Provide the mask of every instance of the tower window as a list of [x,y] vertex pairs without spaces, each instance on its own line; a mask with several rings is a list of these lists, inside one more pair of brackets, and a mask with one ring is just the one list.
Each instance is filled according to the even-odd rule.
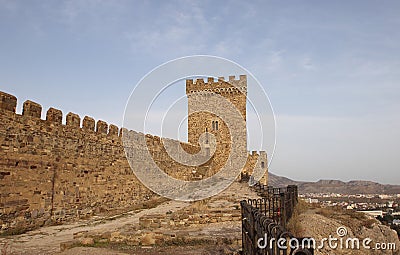
[[205,132],[206,130],[206,144],[210,143],[209,142],[208,128],[206,128]]
[[218,130],[218,121],[212,121],[212,129],[213,131]]
[[265,168],[265,166],[264,162],[261,162],[261,168]]

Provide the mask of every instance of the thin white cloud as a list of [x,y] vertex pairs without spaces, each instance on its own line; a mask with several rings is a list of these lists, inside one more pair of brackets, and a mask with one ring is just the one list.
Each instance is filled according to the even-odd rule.
[[313,70],[317,69],[316,68],[311,58],[307,56],[303,58],[302,61],[301,65],[303,69],[312,71]]

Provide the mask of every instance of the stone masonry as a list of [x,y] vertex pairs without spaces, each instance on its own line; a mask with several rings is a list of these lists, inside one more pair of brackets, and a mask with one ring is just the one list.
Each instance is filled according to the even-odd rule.
[[[0,232],[19,231],[36,228],[45,224],[58,223],[74,220],[101,212],[114,212],[127,210],[147,199],[157,196],[138,181],[126,160],[121,138],[123,132],[128,131],[100,120],[96,122],[93,118],[86,116],[82,119],[78,114],[67,113],[64,125],[62,111],[51,107],[47,111],[45,120],[41,119],[42,106],[29,100],[24,102],[22,114],[16,114],[17,97],[0,91]],[[165,172],[176,178],[190,180],[197,176],[193,176],[193,172],[202,172],[201,168],[208,169],[217,169],[225,151],[218,151],[208,162],[198,167],[181,166],[168,156],[159,137],[146,134],[146,142],[155,161]],[[196,153],[199,149],[196,132],[204,131],[205,125],[197,129],[191,126],[193,122],[203,123],[212,130],[212,121],[219,120],[220,130],[224,129],[223,121],[216,116],[199,115],[189,117],[189,143],[181,143],[183,149],[189,153]],[[245,117],[246,110],[245,106],[246,76],[240,76],[240,81],[230,77],[229,82],[237,82],[242,85],[242,92],[227,92],[229,98]],[[243,172],[251,173],[255,167],[267,167],[267,157],[265,152],[251,152]],[[187,84],[187,91],[203,89],[189,80]],[[216,85],[220,89],[229,86],[228,82],[221,82]],[[215,85],[207,82],[204,89]],[[267,174],[262,179],[263,184],[267,182]],[[210,173],[203,170],[204,177]]]

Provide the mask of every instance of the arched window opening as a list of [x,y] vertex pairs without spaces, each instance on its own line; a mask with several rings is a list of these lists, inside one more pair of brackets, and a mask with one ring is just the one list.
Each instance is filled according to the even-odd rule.
[[265,163],[263,162],[261,162],[261,168],[265,168]]
[[218,130],[218,121],[215,121],[215,130]]

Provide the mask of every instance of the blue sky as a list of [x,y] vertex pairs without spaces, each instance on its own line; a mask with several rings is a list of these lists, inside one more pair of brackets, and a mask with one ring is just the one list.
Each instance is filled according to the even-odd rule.
[[19,98],[18,112],[24,100],[30,99],[42,104],[45,110],[51,106],[61,109],[65,114],[70,111],[120,125],[126,101],[135,84],[149,71],[160,64],[174,58],[197,54],[215,55],[233,60],[251,71],[267,91],[276,114],[277,124],[277,148],[269,171],[300,180],[337,179],[345,180],[358,179],[400,184],[399,165],[400,122],[399,118],[400,102],[400,1],[291,1],[284,3],[280,1],[204,1],[16,1],[0,0],[0,90],[13,94]]

